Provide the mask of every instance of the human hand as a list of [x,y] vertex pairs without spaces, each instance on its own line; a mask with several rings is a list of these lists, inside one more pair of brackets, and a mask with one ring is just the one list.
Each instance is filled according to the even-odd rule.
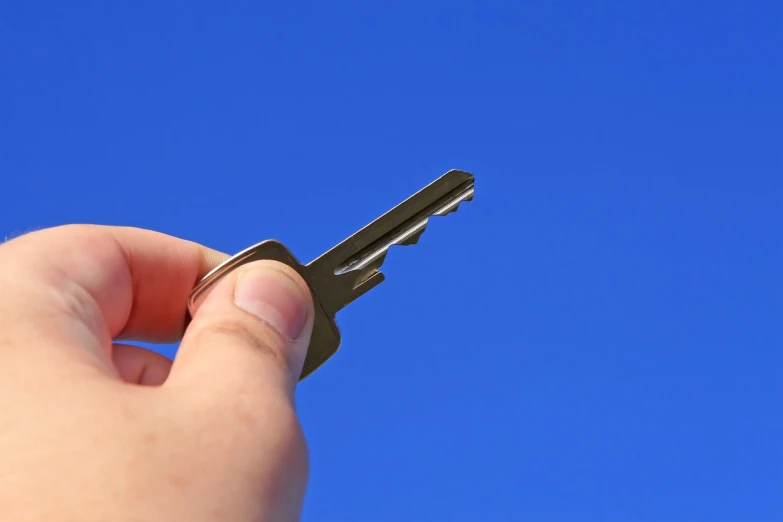
[[182,337],[187,297],[197,281],[227,256],[190,242],[140,229],[73,225],[30,233],[0,246],[0,521],[224,521],[295,520],[299,517],[307,479],[308,462],[305,443],[294,409],[294,389],[303,364],[312,329],[313,305],[307,285],[292,269],[276,262],[252,262],[227,275],[208,295],[188,325],[173,365],[164,357],[143,348],[115,343],[119,339],[170,343]]

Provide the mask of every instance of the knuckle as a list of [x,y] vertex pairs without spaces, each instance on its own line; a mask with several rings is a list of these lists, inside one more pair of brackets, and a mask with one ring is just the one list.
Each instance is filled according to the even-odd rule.
[[273,454],[281,465],[300,476],[307,476],[309,469],[309,452],[304,431],[291,401],[280,397],[276,400],[269,399],[259,408],[249,409],[235,413],[233,420],[237,429],[240,433],[238,443],[244,442],[251,446],[260,446],[266,449],[262,452],[267,460]]
[[283,458],[282,459],[285,466],[296,471],[297,474],[305,476],[309,475],[309,451],[305,435],[301,424],[293,409],[289,408],[289,413],[286,418],[286,422],[280,424],[281,428],[278,432],[278,439],[276,447]]
[[71,246],[75,240],[84,251],[91,251],[94,244],[100,244],[100,240],[105,239],[101,226],[86,224],[66,224],[48,228],[34,229],[25,231],[12,237],[6,238],[2,245],[6,252],[15,252],[17,257],[19,253],[43,252],[61,251]]
[[218,402],[190,394],[186,396],[177,396],[171,417],[177,419],[188,419],[185,430],[198,436],[188,438],[202,449],[192,452],[207,460],[206,467],[216,466],[249,469],[253,474],[264,468],[281,477],[286,475],[306,478],[309,474],[310,462],[309,450],[304,432],[291,401],[282,394],[265,394],[252,400],[239,394],[224,395]]
[[223,321],[206,325],[197,332],[195,341],[197,345],[212,344],[227,344],[238,345],[244,349],[248,349],[262,357],[266,358],[285,372],[289,372],[289,365],[285,350],[285,344],[281,339],[279,335],[275,335],[270,329],[262,325],[251,325],[241,321]]
[[65,239],[72,239],[76,238],[80,240],[102,235],[102,229],[99,225],[87,224],[66,224],[56,226],[51,228],[43,229],[32,232],[26,236],[31,240],[35,239],[48,242],[53,240],[58,241]]
[[[292,400],[284,394],[277,393],[275,394],[265,394],[260,401],[244,400],[238,399],[231,411],[231,417],[237,429],[251,438],[256,438],[259,433],[266,433],[266,437],[272,437],[275,446],[288,448],[296,452],[305,445],[303,431]],[[274,433],[267,433],[271,425],[274,426]]]

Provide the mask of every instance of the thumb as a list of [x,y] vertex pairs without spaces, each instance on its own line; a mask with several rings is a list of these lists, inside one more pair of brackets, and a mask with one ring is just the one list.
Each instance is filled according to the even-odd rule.
[[177,440],[178,452],[193,469],[204,470],[210,485],[204,491],[221,490],[218,501],[227,503],[232,510],[256,514],[246,519],[258,520],[261,508],[272,513],[273,520],[297,520],[303,501],[309,467],[305,440],[294,407],[294,389],[300,375],[310,340],[314,316],[312,296],[308,286],[292,268],[274,261],[258,261],[241,266],[221,279],[201,303],[186,331],[165,386],[179,399],[175,403],[188,436]]
[[294,388],[299,378],[310,341],[314,317],[312,296],[308,286],[295,270],[281,263],[270,261],[257,261],[240,267],[224,277],[201,303],[185,333],[167,384],[172,386],[193,385],[213,399],[230,394],[255,404],[284,396],[292,401]]

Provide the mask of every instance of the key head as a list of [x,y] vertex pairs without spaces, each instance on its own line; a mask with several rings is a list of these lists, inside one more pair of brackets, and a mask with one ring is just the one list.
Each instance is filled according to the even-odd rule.
[[314,323],[311,341],[300,378],[302,380],[317,369],[337,351],[341,342],[341,336],[333,313],[328,313],[313,290],[312,275],[307,266],[302,264],[282,243],[274,240],[267,240],[251,247],[237,254],[214,269],[204,277],[191,293],[188,304],[189,313],[193,316],[198,307],[209,292],[219,280],[231,271],[244,264],[259,260],[274,260],[285,264],[293,268],[304,278],[311,290],[315,309]]

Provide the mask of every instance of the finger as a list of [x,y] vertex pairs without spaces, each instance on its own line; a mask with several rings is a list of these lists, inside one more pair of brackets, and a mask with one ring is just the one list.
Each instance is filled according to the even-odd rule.
[[168,376],[172,365],[172,361],[160,354],[142,347],[124,344],[114,343],[112,351],[112,358],[115,367],[121,379],[127,383],[151,386],[159,386],[163,384]]
[[112,339],[125,338],[155,342],[170,342],[180,338],[184,325],[187,298],[195,283],[228,256],[189,241],[142,229],[83,225],[70,225],[31,233],[0,246],[0,284],[15,291],[0,294],[0,308],[5,316],[23,320],[1,325],[4,329],[46,324],[46,332],[38,332],[64,342],[84,343],[88,341],[108,352]]
[[241,267],[225,276],[208,295],[197,310],[185,334],[174,363],[169,381],[174,386],[186,385],[214,397],[242,397],[242,401],[261,402],[270,397],[293,399],[293,389],[301,372],[311,335],[314,314],[312,297],[308,286],[294,270],[283,264],[271,261],[258,261]]

